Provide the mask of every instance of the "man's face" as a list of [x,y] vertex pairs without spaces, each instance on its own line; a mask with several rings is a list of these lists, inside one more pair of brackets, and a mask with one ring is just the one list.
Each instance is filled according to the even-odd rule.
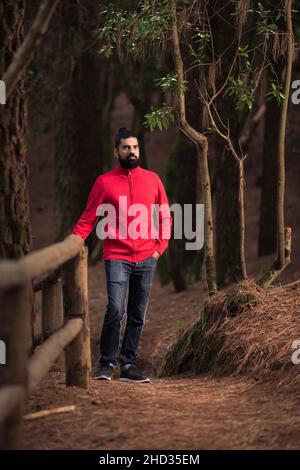
[[131,169],[136,167],[139,163],[139,147],[137,138],[133,137],[130,137],[126,139],[121,139],[121,141],[118,148],[115,148],[115,155],[119,160],[120,165],[124,168]]

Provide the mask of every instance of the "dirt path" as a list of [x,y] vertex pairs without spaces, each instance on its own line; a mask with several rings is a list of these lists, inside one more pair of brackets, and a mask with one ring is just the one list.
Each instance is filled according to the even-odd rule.
[[[174,294],[171,286],[162,288],[157,278],[153,286],[151,300],[139,350],[140,364],[152,378],[151,384],[131,384],[118,382],[118,372],[112,382],[93,381],[90,393],[72,387],[65,389],[62,371],[63,360],[57,364],[29,402],[28,411],[46,409],[69,404],[76,404],[75,412],[62,415],[51,416],[25,423],[25,449],[227,449],[237,448],[241,449],[300,448],[300,416],[299,397],[285,395],[269,384],[259,385],[247,378],[180,377],[165,379],[156,378],[162,355],[177,334],[197,319],[197,304],[203,295],[198,284],[181,294]],[[93,355],[95,364],[98,348],[98,337],[106,302],[104,270],[102,263],[89,270],[90,305]]]
[[[77,409],[73,413],[46,417],[24,424],[25,449],[228,449],[236,448],[241,449],[294,449],[300,447],[300,396],[285,394],[270,384],[260,385],[249,379],[241,378],[178,377],[164,380],[155,378],[163,355],[176,336],[197,319],[197,306],[205,294],[199,284],[190,287],[188,291],[180,294],[174,294],[171,285],[162,289],[157,278],[154,283],[145,326],[139,350],[139,365],[153,378],[150,384],[126,384],[115,380],[110,383],[93,381],[90,393],[64,386],[63,361],[59,362],[29,401],[28,411],[51,408],[68,404],[75,404]],[[57,222],[54,207],[54,158],[53,135],[32,135],[30,151],[30,201],[35,250],[51,244],[55,238]],[[287,224],[293,227],[293,260],[282,279],[289,280],[299,277],[300,254],[299,231],[300,218],[298,209],[299,191],[299,114],[294,106],[289,119],[290,133],[294,138],[288,140],[287,179]],[[246,217],[247,221],[246,246],[248,269],[251,276],[257,276],[273,261],[273,257],[258,258],[255,240],[257,240],[260,193],[258,181],[261,170],[259,148],[253,138],[253,147],[246,162]],[[105,281],[103,263],[89,270],[89,295],[91,319],[92,345],[94,364],[97,359],[99,334],[106,303]],[[174,135],[156,132],[152,136],[146,135],[150,169],[157,171],[163,178],[166,160]],[[128,113],[130,106],[120,96],[112,116],[113,129],[126,125],[130,126],[131,118]],[[37,311],[41,310],[37,294]]]

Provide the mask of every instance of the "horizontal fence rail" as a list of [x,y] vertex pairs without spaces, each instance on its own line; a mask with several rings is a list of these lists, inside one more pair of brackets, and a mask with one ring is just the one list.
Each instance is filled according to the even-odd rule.
[[46,286],[57,281],[61,278],[62,273],[60,268],[56,270],[49,274],[44,275],[33,281],[33,290],[34,292],[38,292],[44,288]]
[[81,248],[83,243],[81,238],[77,236],[70,236],[63,241],[29,254],[26,256],[18,260],[5,260],[0,262],[0,289],[5,289],[17,287],[27,282],[32,281],[39,277],[44,275],[58,268],[66,262],[77,255]]
[[28,370],[28,391],[29,393],[33,392],[47,374],[53,364],[63,351],[68,344],[76,338],[82,328],[83,324],[82,319],[74,319],[68,321],[66,325],[56,333],[51,336],[37,351],[29,361]]
[[[40,383],[47,374],[58,357],[65,351],[65,363],[66,385],[73,385],[89,389],[91,372],[91,356],[88,305],[87,266],[87,250],[80,237],[71,235],[63,241],[29,254],[18,260],[0,260],[0,339],[5,342],[7,349],[7,363],[0,366],[0,449],[16,449],[21,447],[21,426],[25,399]],[[33,345],[33,316],[34,294],[42,290],[42,330],[40,336],[41,344],[29,358]]]

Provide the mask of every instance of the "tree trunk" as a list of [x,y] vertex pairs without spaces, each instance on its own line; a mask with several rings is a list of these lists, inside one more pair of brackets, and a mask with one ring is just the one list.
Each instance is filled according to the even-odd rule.
[[280,269],[285,265],[285,232],[284,209],[285,183],[285,139],[288,107],[291,82],[291,78],[293,55],[294,48],[291,13],[292,5],[292,0],[286,0],[285,12],[286,18],[287,51],[284,90],[285,99],[282,104],[280,118],[278,140],[278,168],[277,191],[277,200],[276,204],[277,208],[276,212],[277,216],[276,220],[277,224],[277,268]]
[[[166,187],[170,204],[178,203],[183,207],[185,203],[193,205],[193,219],[195,216],[195,205],[197,201],[197,183],[198,163],[195,145],[188,140],[181,132],[178,132],[174,146],[168,159],[166,179]],[[187,251],[185,248],[186,239],[183,231],[184,224],[182,222],[182,231],[183,235],[182,239],[177,239],[171,238],[168,257],[169,261],[170,275],[174,285],[175,291],[179,292],[186,289],[188,280],[193,277],[193,263],[197,252],[193,251]]]
[[102,62],[101,73],[102,76],[101,81],[102,84],[101,89],[101,94],[102,102],[101,106],[102,110],[101,119],[101,150],[103,171],[107,171],[113,169],[113,156],[111,138],[111,129],[110,125],[111,119],[111,114],[114,103],[114,99],[118,91],[118,86],[113,66],[113,65],[106,60]]
[[6,85],[6,93],[8,97],[25,70],[31,61],[34,53],[41,41],[42,37],[47,31],[50,21],[59,0],[43,0],[40,4],[37,13],[25,39],[16,50],[14,54],[13,59],[10,63],[8,68],[3,76],[3,80]]
[[[280,108],[274,99],[266,102],[266,109],[264,133],[263,154],[262,184],[261,193],[260,213],[259,236],[258,255],[263,256],[276,253],[276,188],[278,172],[277,161],[278,147],[273,143],[277,141],[279,130]],[[281,59],[280,62],[272,64],[280,81],[283,68],[283,63]]]
[[149,88],[149,75],[154,77],[153,72],[150,65],[146,63],[135,63],[133,64],[128,60],[125,65],[117,55],[113,55],[113,61],[114,67],[119,81],[128,99],[134,107],[134,111],[131,129],[138,139],[140,148],[140,153],[141,167],[148,169],[145,142],[145,129],[143,123],[145,119],[145,114],[149,111],[151,102],[151,85]]
[[172,14],[172,44],[175,69],[177,74],[179,87],[178,92],[178,115],[179,125],[183,133],[196,145],[203,196],[204,208],[205,260],[207,288],[209,295],[215,294],[217,290],[216,277],[216,272],[214,248],[214,231],[213,216],[211,192],[210,177],[208,165],[208,141],[206,136],[192,127],[186,119],[186,108],[185,95],[182,87],[184,80],[184,70],[179,40],[177,21],[176,0],[170,0],[170,6]]
[[145,115],[149,108],[145,105],[140,104],[140,107],[135,106],[132,124],[132,130],[138,139],[140,150],[141,166],[146,169],[148,168],[146,152],[145,139],[145,129],[143,123],[145,119]]
[[[90,0],[84,3],[75,1],[61,3],[59,9],[61,26],[60,49],[65,51],[60,68],[62,72],[58,82],[63,85],[59,95],[56,137],[56,150],[57,172],[56,176],[60,226],[58,238],[62,239],[69,233],[84,209],[91,188],[96,179],[102,172],[104,163],[102,141],[102,87],[106,77],[103,71],[103,64],[92,43],[94,39],[92,33],[97,26],[98,10],[97,2]],[[91,252],[98,241],[95,234],[88,241],[88,245]],[[107,61],[105,63],[105,73],[108,73]]]
[[[244,211],[243,190],[243,162],[238,162],[228,147],[228,142],[218,139],[216,145],[216,192],[215,196],[216,208],[216,250],[217,280],[218,286],[222,287],[246,278],[247,276],[244,249],[245,223],[243,217]],[[222,66],[220,71],[212,74],[215,78],[210,88],[219,90],[226,80],[231,69],[237,45],[233,38],[234,24],[232,23],[235,10],[233,3],[225,0],[219,0],[213,8],[211,5],[211,15],[216,7],[223,15],[212,15],[211,27],[214,45],[215,63],[221,59]],[[220,120],[227,125],[230,130],[230,139],[235,149],[239,149],[238,140],[244,127],[247,115],[247,111],[237,112],[234,107],[234,103],[231,98],[222,93],[217,99],[215,103]],[[252,37],[248,34],[247,40],[251,43]],[[226,136],[227,131],[223,130]]]
[[[26,134],[27,130],[27,98],[24,79],[21,79],[14,88],[5,105],[0,105],[0,257],[17,258],[30,252],[31,238],[27,182],[28,175]],[[0,0],[0,14],[1,18],[0,27],[0,75],[1,77],[13,58],[14,54],[24,39],[24,1]]]
[[237,162],[231,154],[225,147],[223,142],[218,142],[216,146],[217,151],[216,186],[216,192],[215,196],[216,206],[216,252],[217,274],[217,282],[219,286],[224,286],[242,279],[242,269],[240,259],[240,238],[239,215],[239,202],[238,198],[239,176],[239,171]]

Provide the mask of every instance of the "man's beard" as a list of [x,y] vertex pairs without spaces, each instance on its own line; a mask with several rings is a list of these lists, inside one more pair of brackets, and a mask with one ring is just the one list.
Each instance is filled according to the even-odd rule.
[[125,169],[133,169],[139,166],[139,158],[130,159],[131,156],[134,156],[132,155],[130,155],[124,159],[121,159],[119,155],[118,159],[121,167]]

